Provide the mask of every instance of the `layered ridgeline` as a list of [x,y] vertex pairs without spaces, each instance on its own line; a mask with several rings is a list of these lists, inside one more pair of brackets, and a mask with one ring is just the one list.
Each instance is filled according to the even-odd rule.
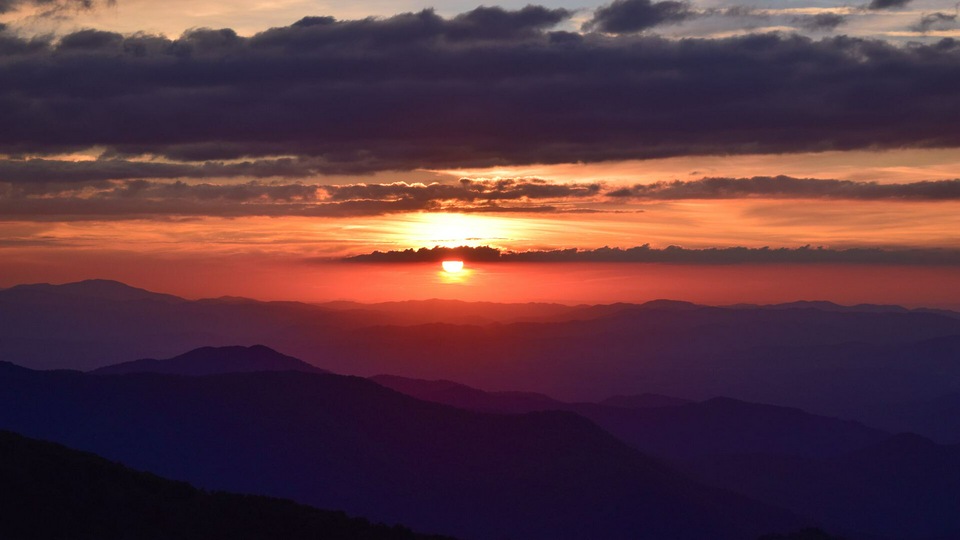
[[201,491],[186,483],[167,480],[154,475],[133,470],[90,453],[76,451],[57,444],[31,439],[6,431],[0,431],[0,537],[9,540],[94,538],[98,540],[118,540],[135,538],[141,540],[205,540],[215,538],[229,538],[237,540],[317,540],[322,538],[345,540],[441,540],[445,537],[417,534],[403,527],[374,524],[359,518],[351,518],[342,513],[320,510],[284,500],[259,496]]
[[508,415],[475,412],[417,400],[361,378],[290,371],[267,371],[194,377],[148,373],[103,375],[64,371],[39,372],[4,363],[0,368],[0,428],[58,442],[173,479],[188,481],[207,488],[284,497],[323,508],[333,508],[387,523],[402,523],[415,529],[469,538],[743,539],[813,523],[729,492],[703,486],[619,441],[583,417],[561,411]]
[[344,303],[313,305],[288,302],[262,302],[233,298],[191,301],[132,288],[115,282],[94,281],[74,284],[19,286],[0,291],[0,359],[35,368],[91,369],[139,358],[168,358],[199,346],[265,344],[327,370],[364,376],[388,373],[422,379],[448,379],[487,389],[517,389],[543,393],[569,401],[594,401],[614,395],[662,394],[700,401],[716,396],[801,408],[814,413],[862,421],[889,431],[914,431],[944,443],[960,443],[960,363],[960,317],[956,313],[905,309],[894,306],[839,306],[819,301],[770,306],[709,307],[662,301],[640,305],[562,306],[547,304],[495,304],[434,301],[363,305]]
[[942,445],[913,434],[894,435],[853,422],[810,414],[800,410],[720,398],[681,404],[664,396],[623,396],[598,403],[565,403],[542,395],[513,392],[487,392],[449,381],[426,381],[393,376],[376,376],[374,381],[422,399],[471,409],[515,413],[548,409],[573,411],[588,418],[637,449],[662,458],[702,482],[771,502],[812,518],[832,531],[844,531],[848,538],[929,540],[960,537],[960,515],[954,510],[960,498],[960,445]]
[[891,434],[855,422],[806,413],[798,409],[752,403],[726,398],[713,398],[700,402],[687,402],[666,396],[644,395],[613,398],[596,403],[566,403],[543,395],[518,392],[487,392],[450,381],[429,381],[386,375],[371,377],[375,382],[417,398],[472,410],[517,414],[536,411],[559,410],[570,411],[589,419],[613,435],[646,453],[668,459],[696,459],[706,456],[737,454],[770,453],[808,457],[824,457],[841,455],[885,440]]

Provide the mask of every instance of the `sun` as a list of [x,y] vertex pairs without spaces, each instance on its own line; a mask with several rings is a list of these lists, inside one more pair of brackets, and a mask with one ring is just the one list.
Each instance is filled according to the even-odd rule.
[[463,271],[464,265],[463,261],[459,260],[445,260],[441,263],[444,271],[448,273],[458,273]]

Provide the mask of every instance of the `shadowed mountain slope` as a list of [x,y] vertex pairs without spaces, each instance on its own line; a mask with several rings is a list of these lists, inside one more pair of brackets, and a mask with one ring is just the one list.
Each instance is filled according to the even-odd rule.
[[639,409],[681,405],[692,402],[690,400],[657,394],[649,393],[644,393],[640,394],[612,396],[601,401],[598,403],[601,405],[633,409]]
[[857,423],[809,414],[797,409],[748,403],[727,398],[714,398],[703,402],[634,410],[588,403],[521,402],[511,398],[511,393],[486,392],[446,381],[427,381],[381,376],[374,380],[420,398],[464,406],[481,406],[486,409],[518,412],[524,408],[551,406],[583,415],[634,447],[678,464],[698,480],[784,506],[804,515],[812,516],[832,530],[859,531],[869,538],[918,540],[955,538],[960,528],[960,519],[954,509],[960,498],[960,446],[939,445],[916,435],[890,435]]
[[130,466],[209,488],[277,496],[387,522],[401,522],[416,529],[472,538],[741,539],[804,525],[801,519],[729,493],[705,488],[625,445],[586,420],[570,413],[552,412],[517,415],[483,414],[420,401],[359,378],[294,372],[270,372],[193,377],[140,374],[104,376],[70,372],[35,372],[4,363],[0,368],[0,427],[45,438],[118,460]]
[[163,360],[149,359],[136,360],[96,369],[91,373],[100,374],[153,373],[199,376],[229,373],[237,373],[267,371],[298,371],[312,373],[325,373],[325,371],[295,358],[280,353],[263,345],[256,345],[249,347],[238,346],[218,347],[202,347],[172,358]]
[[771,455],[722,456],[688,462],[688,470],[702,480],[781,505],[814,517],[822,524],[834,530],[849,529],[873,533],[878,537],[905,539],[960,538],[960,514],[956,511],[960,497],[960,447],[936,444],[929,440],[912,434],[900,434],[850,454],[821,460]]
[[351,518],[340,512],[323,511],[284,500],[257,496],[201,491],[185,483],[166,480],[151,474],[135,471],[92,454],[69,449],[60,445],[31,439],[6,431],[0,431],[0,506],[3,516],[0,520],[0,537],[9,540],[54,540],[87,538],[101,540],[168,540],[204,540],[216,538],[230,538],[236,540],[316,540],[321,538],[344,540],[442,540],[442,537],[416,534],[403,527],[372,524],[363,519]]
[[542,394],[527,392],[488,392],[447,380],[428,381],[392,375],[377,375],[369,379],[379,384],[415,398],[431,402],[444,404],[464,409],[485,412],[495,412],[513,414],[541,411],[560,410],[570,410],[569,404],[554,399]]
[[[426,381],[393,376],[376,376],[374,381],[417,398],[468,409],[516,413],[549,410],[571,411],[590,419],[612,434],[644,452],[670,459],[686,459],[700,456],[745,453],[773,453],[811,457],[839,455],[882,441],[889,434],[852,421],[846,421],[810,414],[798,409],[751,403],[725,398],[715,398],[701,402],[653,407],[629,408],[589,403],[564,403],[542,395],[506,392],[486,392],[448,381]],[[659,396],[658,403],[670,398]]]

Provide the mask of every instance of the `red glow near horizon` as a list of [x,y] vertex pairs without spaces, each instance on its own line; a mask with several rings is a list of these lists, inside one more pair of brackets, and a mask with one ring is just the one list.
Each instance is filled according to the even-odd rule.
[[780,303],[801,300],[826,300],[848,305],[867,303],[960,309],[960,268],[924,266],[837,265],[676,265],[649,263],[473,263],[456,273],[446,272],[435,263],[405,264],[315,263],[272,260],[252,257],[170,260],[117,254],[84,260],[67,259],[53,265],[49,259],[9,266],[0,278],[0,287],[39,282],[61,283],[95,278],[114,279],[139,287],[195,299],[223,296],[240,296],[263,300],[288,300],[308,302],[339,300],[374,302],[437,298],[510,303],[539,302],[582,304],[647,301],[664,298],[713,305],[744,303]]

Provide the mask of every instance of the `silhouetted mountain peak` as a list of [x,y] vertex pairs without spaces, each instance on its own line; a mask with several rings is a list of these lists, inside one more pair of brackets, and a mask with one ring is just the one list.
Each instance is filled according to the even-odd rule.
[[40,294],[47,294],[104,301],[123,301],[156,300],[168,302],[185,302],[182,298],[172,295],[152,292],[144,289],[133,287],[118,281],[101,279],[93,279],[57,285],[45,283],[18,285],[2,291],[3,295]]
[[249,347],[239,346],[211,347],[202,347],[169,359],[162,360],[152,359],[142,359],[104,367],[92,372],[98,374],[155,373],[196,376],[231,373],[266,371],[298,371],[312,373],[326,373],[326,371],[290,356],[284,355],[264,345],[254,345]]
[[639,307],[646,309],[651,309],[677,311],[688,311],[703,308],[703,306],[689,302],[665,299],[657,299],[640,304]]

